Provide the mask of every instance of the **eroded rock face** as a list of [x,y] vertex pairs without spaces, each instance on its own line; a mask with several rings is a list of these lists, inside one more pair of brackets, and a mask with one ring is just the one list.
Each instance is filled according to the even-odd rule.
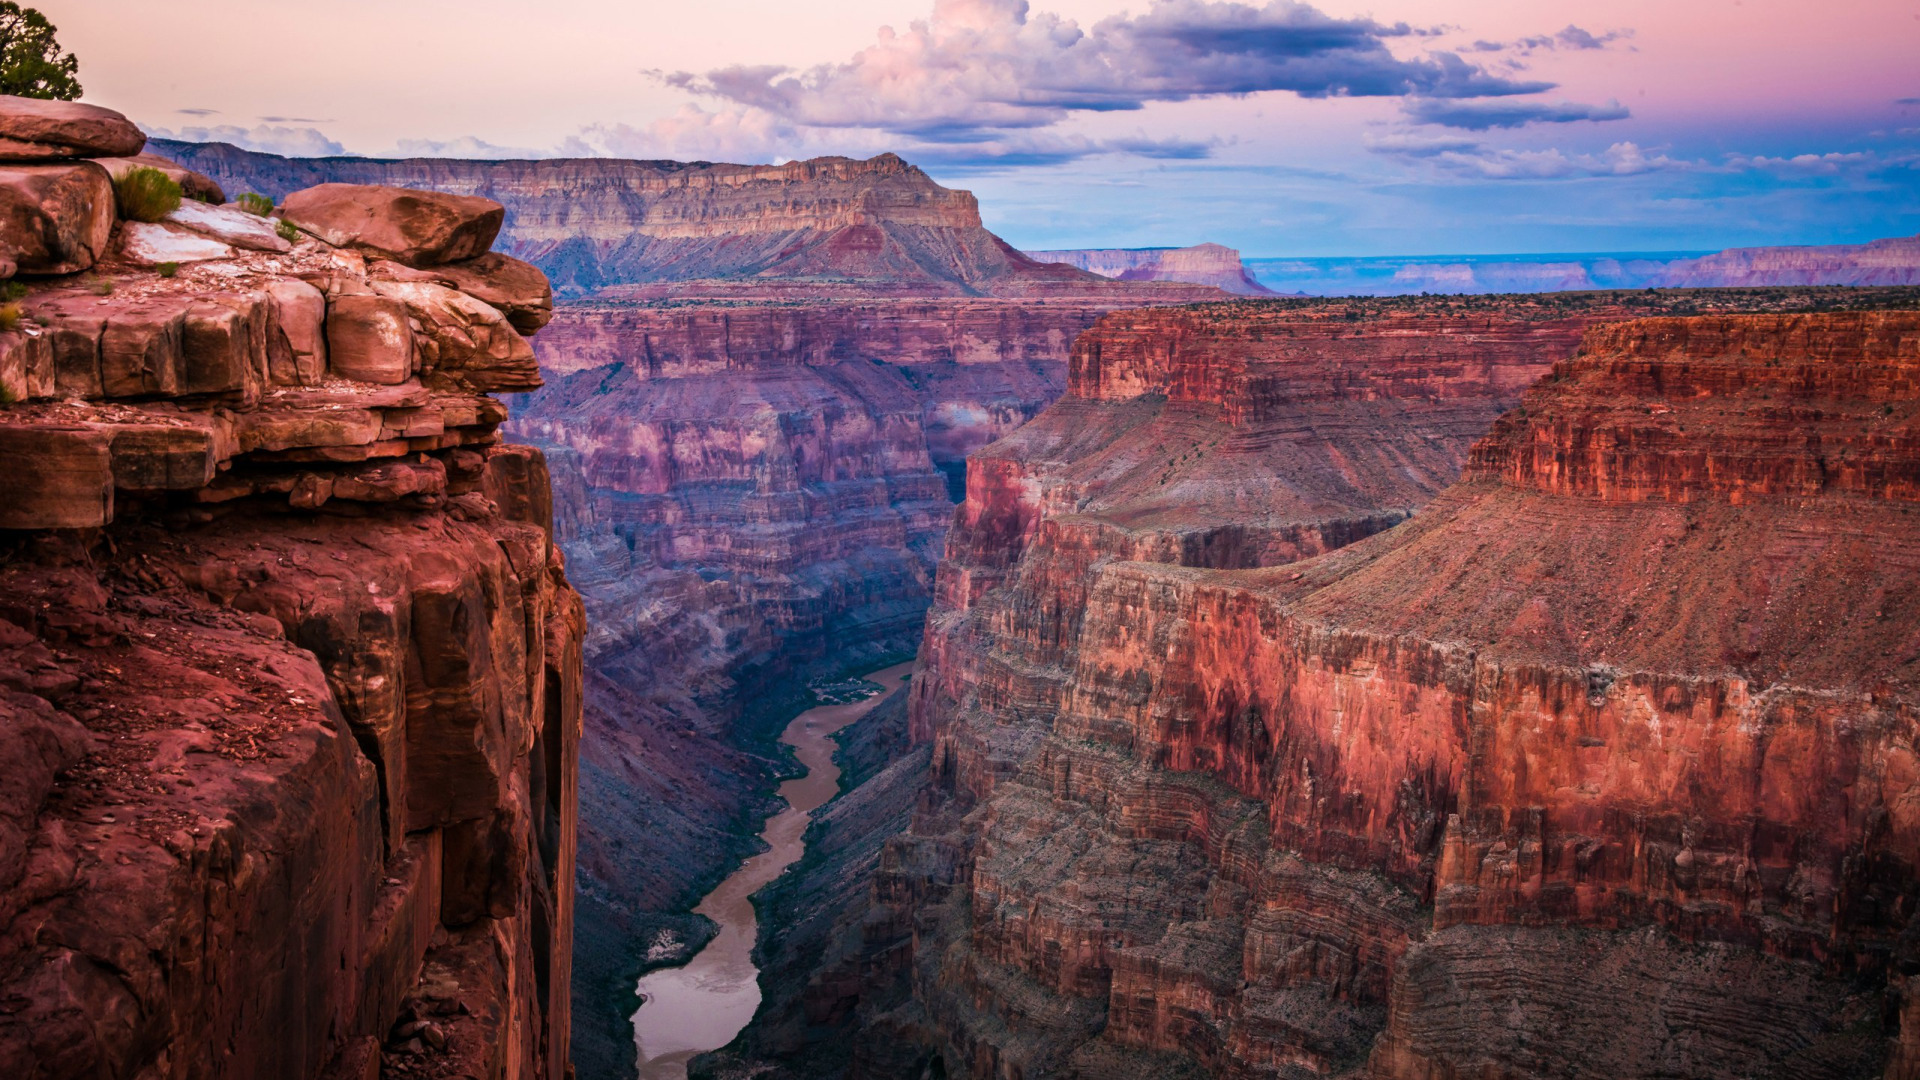
[[1030,251],[1024,253],[1037,261],[1066,263],[1104,277],[1122,280],[1171,281],[1210,285],[1235,294],[1253,296],[1273,295],[1273,291],[1260,284],[1244,264],[1238,251],[1220,244],[1205,243],[1184,248],[1105,249],[1069,249]]
[[406,305],[376,296],[360,256],[308,241],[288,252],[234,251],[164,277],[110,254],[85,285],[59,278],[29,289],[20,325],[0,339],[0,466],[13,480],[0,511],[0,899],[0,1075],[46,1077],[569,1076],[571,945],[584,614],[552,539],[551,495],[540,453],[500,442],[504,406],[454,379],[420,378],[410,343],[389,386],[368,382],[326,342],[333,309],[365,301]]
[[[1265,327],[1241,328],[1239,349],[1210,349],[1191,323],[1173,347],[1150,348],[1117,316],[1081,343],[1069,396],[1029,427],[975,457],[913,692],[915,735],[932,744],[932,797],[875,864],[868,944],[817,972],[801,996],[813,1024],[853,1011],[858,1076],[906,1075],[930,1066],[981,1077],[1128,1074],[1242,1076],[1903,1076],[1912,1067],[1905,978],[1920,842],[1905,825],[1914,706],[1920,440],[1920,316],[1868,313],[1647,320],[1597,328],[1474,447],[1463,480],[1426,502],[1413,446],[1462,457],[1466,441],[1435,425],[1452,410],[1498,407],[1496,365],[1450,363],[1437,326],[1402,361],[1356,364]],[[1189,538],[1196,521],[1229,513],[1199,479],[1253,479],[1204,437],[1209,421],[1252,443],[1267,423],[1313,433],[1301,450],[1269,458],[1282,488],[1249,501],[1270,513],[1263,540],[1222,547]],[[1392,530],[1333,539],[1328,526],[1410,497],[1426,507]],[[1392,417],[1395,440],[1346,443],[1360,411]],[[1287,516],[1318,529],[1315,545],[1274,541]],[[1393,454],[1399,470],[1370,471],[1366,453]],[[1207,408],[1167,425],[1182,400]]]

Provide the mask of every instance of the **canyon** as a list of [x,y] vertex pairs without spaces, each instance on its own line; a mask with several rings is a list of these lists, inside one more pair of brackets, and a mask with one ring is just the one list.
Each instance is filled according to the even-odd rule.
[[1220,298],[1217,288],[1172,282],[1121,282],[1025,258],[983,227],[971,194],[944,188],[895,156],[755,166],[608,161],[497,162],[282,158],[220,146],[154,142],[153,148],[233,189],[274,194],[321,181],[393,184],[497,200],[505,207],[499,248],[549,274],[558,297],[534,347],[548,385],[516,404],[506,430],[544,450],[554,485],[554,534],[589,613],[581,774],[574,1059],[585,1076],[632,1075],[634,981],[645,971],[686,960],[714,930],[691,909],[758,844],[754,838],[788,762],[773,737],[804,701],[806,679],[907,657],[915,650],[967,454],[1026,422],[1061,392],[1071,342],[1108,310]]
[[[584,611],[552,536],[552,495],[539,451],[502,440],[500,394],[540,385],[530,344],[548,288],[536,269],[487,252],[500,224],[498,204],[380,188],[334,186],[290,194],[274,219],[227,205],[211,179],[137,154],[145,138],[123,116],[89,106],[0,97],[0,131],[33,119],[33,163],[0,146],[1,245],[16,268],[0,329],[0,455],[11,481],[0,515],[0,1025],[0,1074],[22,1077],[548,1078],[571,1077],[569,1031]],[[142,169],[150,193],[165,173],[194,198],[134,203],[113,181]]]
[[1348,316],[1273,302],[1110,314],[1075,345],[1067,393],[1032,423],[973,455],[907,704],[857,724],[845,755],[859,781],[809,831],[809,860],[771,890],[763,910],[789,929],[762,942],[767,1004],[741,1041],[695,1064],[701,1076],[1910,1076],[1913,1066],[1909,945],[1918,888],[1910,803],[1920,531],[1920,314],[1882,310],[1638,318],[1624,309],[1556,319],[1507,306],[1494,326],[1411,297]]

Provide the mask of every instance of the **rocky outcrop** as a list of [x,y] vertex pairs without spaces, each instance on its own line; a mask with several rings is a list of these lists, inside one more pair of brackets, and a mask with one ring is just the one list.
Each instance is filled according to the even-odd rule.
[[351,335],[335,334],[359,299],[379,299],[360,254],[307,240],[283,252],[248,251],[158,274],[121,257],[123,222],[86,279],[47,277],[28,287],[0,345],[0,463],[14,482],[0,514],[0,816],[0,1074],[39,1077],[567,1077],[583,613],[552,540],[551,497],[539,452],[499,440],[505,408],[479,391],[520,362],[452,363],[428,350],[445,331],[401,317],[382,384],[355,378]]
[[1252,296],[1267,296],[1276,294],[1257,281],[1242,261],[1238,250],[1212,243],[1204,243],[1185,248],[1075,249],[1028,251],[1024,253],[1039,262],[1068,264],[1106,278],[1129,281],[1159,281],[1182,282],[1211,286],[1233,294]]

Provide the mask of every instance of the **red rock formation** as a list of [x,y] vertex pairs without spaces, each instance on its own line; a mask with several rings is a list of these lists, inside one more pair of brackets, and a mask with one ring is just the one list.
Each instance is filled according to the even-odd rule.
[[86,289],[57,277],[28,289],[24,318],[0,338],[0,464],[15,481],[0,515],[0,823],[0,1075],[44,1077],[567,1077],[583,615],[551,538],[551,498],[539,453],[498,441],[505,409],[473,387],[516,374],[514,359],[451,361],[439,327],[400,324],[395,386],[347,379],[350,339],[324,332],[374,289],[358,256],[307,241],[285,254],[246,252],[162,277],[109,254]]
[[[946,1071],[978,1076],[1849,1076],[1912,1071],[1907,991],[1920,838],[1908,813],[1917,665],[1920,316],[1887,313],[1658,319],[1595,329],[1475,447],[1465,478],[1397,527],[1350,544],[1326,527],[1427,499],[1416,450],[1458,464],[1467,438],[1448,435],[1449,418],[1512,400],[1493,363],[1454,364],[1467,339],[1428,332],[1420,349],[1365,357],[1358,342],[1289,343],[1279,321],[1208,332],[1180,313],[1112,317],[1078,346],[1071,392],[1031,426],[975,456],[914,689],[915,730],[933,743],[935,788],[914,830],[881,855],[868,925],[911,927],[910,1001],[873,989],[855,1074],[908,1075],[938,1054]],[[1262,541],[1211,549],[1191,537],[1243,518]],[[1228,454],[1232,441],[1271,442],[1262,432],[1306,432],[1291,451]]]

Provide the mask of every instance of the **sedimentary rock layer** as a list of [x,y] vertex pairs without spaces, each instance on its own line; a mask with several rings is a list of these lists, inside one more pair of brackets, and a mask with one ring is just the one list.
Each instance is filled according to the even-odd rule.
[[[531,351],[494,306],[432,280],[390,288],[413,269],[265,228],[277,250],[239,250],[214,237],[250,214],[206,206],[154,229],[224,249],[223,257],[155,270],[139,264],[121,221],[86,282],[52,276],[29,286],[0,342],[0,461],[11,483],[0,517],[0,909],[0,1074],[28,1077],[567,1077],[583,613],[551,538],[551,496],[541,455],[498,438],[506,410],[484,391],[538,385]],[[406,192],[370,195],[369,219],[407,217]]]
[[[909,830],[862,864],[824,863],[788,892],[815,897],[828,879],[868,877],[858,901],[795,906],[815,930],[767,945],[777,975],[761,1020],[711,1071],[837,1076],[850,1046],[852,1075],[1097,1076],[1906,1076],[1910,1070],[1906,931],[1916,900],[1913,844],[1900,815],[1914,720],[1915,424],[1920,422],[1920,318],[1904,313],[1657,319],[1597,328],[1475,447],[1464,480],[1435,497],[1473,437],[1446,433],[1450,413],[1514,402],[1497,364],[1456,365],[1471,340],[1427,326],[1428,347],[1289,342],[1284,320],[1220,322],[1217,342],[1188,311],[1112,316],[1076,348],[1070,393],[1029,427],[976,455],[941,577],[911,708],[933,778]],[[827,848],[857,851],[890,806],[881,784],[822,824]],[[1265,437],[1265,452],[1226,454],[1205,427]],[[1403,501],[1420,509],[1394,529],[1375,519]]]
[[1876,240],[1860,245],[1789,246],[1730,249],[1700,258],[1676,262],[1654,277],[1652,284],[1675,287],[1828,285],[1889,286],[1920,284],[1920,236]]
[[[1101,488],[1020,447],[1055,414],[977,457],[915,689],[916,732],[933,743],[936,799],[881,863],[885,892],[914,920],[913,1001],[864,1017],[869,1042],[918,1041],[922,1054],[876,1050],[855,1065],[861,1075],[895,1075],[939,1057],[944,1069],[983,1077],[1194,1072],[1230,1076],[1851,1076],[1911,1069],[1905,984],[1920,842],[1909,817],[1920,572],[1920,317],[1871,314],[1649,320],[1596,329],[1477,444],[1464,478],[1398,527],[1320,555],[1309,549],[1235,562],[1138,548],[1139,526],[1073,545],[1057,539],[1084,516],[1111,519]],[[1228,385],[1243,417],[1314,396],[1310,366],[1288,381],[1229,378],[1175,350],[1147,361],[1149,392]],[[1075,387],[1132,390],[1140,349],[1106,347],[1098,331],[1076,352]],[[1379,400],[1422,384],[1374,370],[1346,400]],[[1321,437],[1324,459],[1365,480],[1353,447]],[[1419,427],[1396,417],[1390,446],[1420,445]],[[885,870],[918,861],[906,885]]]

